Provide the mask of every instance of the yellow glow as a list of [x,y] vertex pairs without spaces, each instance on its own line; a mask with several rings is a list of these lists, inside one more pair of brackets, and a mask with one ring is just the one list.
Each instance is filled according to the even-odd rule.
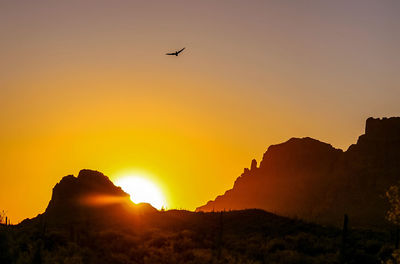
[[131,175],[127,175],[117,179],[115,182],[115,185],[119,186],[126,192],[131,195],[131,200],[135,203],[150,203],[154,207],[158,209],[165,208],[166,206],[166,202],[163,194],[161,190],[153,182],[148,179],[143,175],[133,174]]
[[[1,40],[0,49],[0,211],[4,209],[14,224],[28,217],[32,218],[46,210],[54,186],[66,175],[77,175],[82,168],[97,170],[115,180],[129,176],[145,178],[157,185],[171,208],[194,210],[229,189],[254,157],[259,161],[270,144],[282,143],[292,137],[312,137],[345,149],[364,131],[365,119],[370,115],[378,117],[399,115],[399,79],[397,71],[398,59],[396,42],[385,41],[398,35],[397,27],[387,26],[400,18],[396,12],[385,12],[383,8],[390,8],[392,4],[372,4],[379,7],[366,12],[366,7],[350,13],[347,1],[334,1],[338,8],[326,8],[319,4],[307,9],[298,1],[257,1],[250,5],[242,0],[231,6],[228,1],[97,1],[95,6],[86,1],[44,1],[21,6],[20,1],[0,1]],[[175,59],[163,54],[178,47],[186,47],[185,53]],[[140,171],[121,171],[129,168],[145,168],[159,178]],[[385,19],[378,19],[383,14],[392,16]],[[204,20],[207,10],[212,10]],[[288,22],[285,17],[294,17]]]

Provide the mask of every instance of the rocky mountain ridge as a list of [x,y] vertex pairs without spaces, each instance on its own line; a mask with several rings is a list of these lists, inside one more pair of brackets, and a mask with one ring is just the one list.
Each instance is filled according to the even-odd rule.
[[293,138],[284,143],[270,146],[264,155],[259,167],[254,159],[250,169],[245,169],[241,176],[235,181],[233,188],[204,205],[197,208],[197,211],[215,211],[237,209],[258,208],[286,216],[296,217],[319,222],[333,224],[339,224],[345,212],[349,215],[353,223],[361,225],[381,225],[385,223],[385,213],[387,205],[383,196],[387,188],[400,180],[400,117],[378,119],[368,118],[366,122],[365,134],[360,136],[356,144],[351,145],[346,152],[335,148],[330,145],[311,138]]

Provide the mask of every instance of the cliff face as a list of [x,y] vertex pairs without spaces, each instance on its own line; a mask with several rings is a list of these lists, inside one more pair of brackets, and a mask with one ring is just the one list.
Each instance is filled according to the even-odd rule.
[[246,168],[242,175],[237,178],[232,189],[203,206],[199,207],[196,211],[204,211],[255,208],[259,208],[286,216],[299,217],[309,220],[325,223],[340,223],[344,213],[349,214],[353,224],[366,225],[378,225],[383,224],[386,206],[383,196],[386,189],[400,179],[400,118],[391,118],[377,119],[369,118],[366,123],[365,134],[359,137],[357,144],[353,145],[345,152],[334,148],[330,145],[310,138],[293,138],[282,144],[270,146],[264,155],[259,167],[253,162],[250,170]]

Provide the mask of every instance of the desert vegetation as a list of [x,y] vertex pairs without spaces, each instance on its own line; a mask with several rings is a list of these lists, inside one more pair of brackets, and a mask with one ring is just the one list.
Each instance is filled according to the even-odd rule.
[[144,263],[314,263],[379,263],[391,260],[395,244],[394,232],[388,232],[354,229],[349,225],[344,229],[333,227],[326,227],[294,219],[285,218],[259,210],[242,210],[242,211],[199,213],[183,211],[168,211],[152,214],[142,228],[137,229],[126,226],[114,225],[112,221],[106,225],[99,226],[95,223],[77,224],[73,226],[53,226],[46,223],[43,215],[33,220],[25,221],[17,226],[2,226],[0,233],[0,263]]

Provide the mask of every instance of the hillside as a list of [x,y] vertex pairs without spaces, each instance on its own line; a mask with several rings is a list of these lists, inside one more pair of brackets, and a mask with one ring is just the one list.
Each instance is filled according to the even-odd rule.
[[26,220],[15,226],[0,225],[0,263],[12,264],[17,263],[63,263],[108,264],[199,263],[377,263],[389,259],[393,251],[394,237],[390,233],[355,229],[350,225],[347,231],[333,227],[326,227],[280,216],[261,210],[248,210],[221,212],[194,212],[174,210],[166,211],[158,211],[147,204],[136,205],[129,201],[129,196],[100,172],[84,170],[76,177],[67,175],[54,187],[52,198],[46,211],[35,218]]
[[339,224],[344,213],[348,214],[355,224],[366,226],[384,225],[386,223],[384,218],[387,207],[383,196],[388,187],[400,180],[400,117],[379,119],[369,118],[366,122],[365,134],[360,136],[356,144],[350,146],[347,152],[334,148],[330,145],[311,138],[293,138],[284,143],[270,146],[264,155],[258,167],[254,159],[250,169],[245,169],[243,173],[235,182],[233,188],[204,205],[197,208],[197,211],[215,211],[235,209],[258,208],[273,212],[282,215],[301,218],[322,223]]

